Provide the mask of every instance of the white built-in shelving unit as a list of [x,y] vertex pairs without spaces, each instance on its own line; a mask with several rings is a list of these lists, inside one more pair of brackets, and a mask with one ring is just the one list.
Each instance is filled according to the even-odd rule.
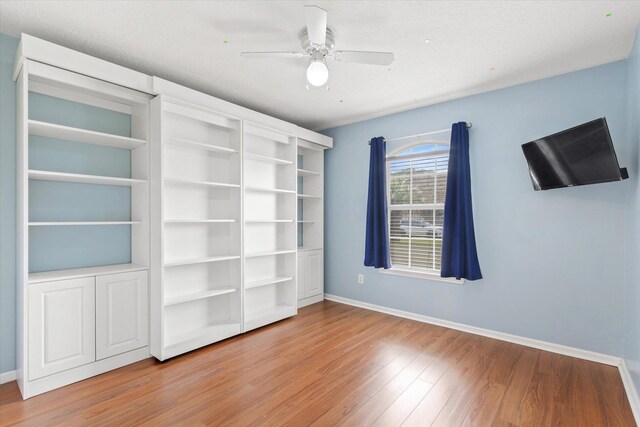
[[296,138],[292,135],[250,122],[244,122],[244,308],[244,330],[248,331],[264,325],[297,314],[296,300],[296,193],[297,189],[296,158]]
[[149,95],[43,63],[21,58],[16,64],[17,99],[18,313],[18,382],[24,398],[148,357],[148,326],[147,271],[149,267]]
[[322,281],[309,279],[322,276],[322,149],[332,147],[331,138],[156,77],[147,75],[23,34],[17,51],[13,77],[16,82],[17,118],[17,380],[24,399],[152,356],[163,360],[297,314],[298,295],[312,295],[304,304],[322,300]]
[[323,261],[324,217],[324,151],[325,147],[313,143],[300,138],[298,142],[297,163],[298,186],[297,201],[298,253],[297,258],[298,282],[297,295],[299,307],[314,303],[323,299],[324,286],[323,273],[324,265]]
[[152,286],[151,328],[152,332],[151,351],[156,358],[163,360],[240,333],[242,321],[242,228],[241,121],[237,118],[162,95],[152,100],[152,139],[155,143],[152,152],[152,162],[156,167],[153,172],[152,185],[152,210],[158,213],[153,217],[152,238]]

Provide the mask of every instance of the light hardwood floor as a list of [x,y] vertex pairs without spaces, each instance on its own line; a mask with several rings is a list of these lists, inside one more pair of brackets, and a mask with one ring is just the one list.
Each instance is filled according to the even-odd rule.
[[634,426],[633,416],[616,368],[331,302],[324,302],[301,309],[298,316],[162,363],[150,359],[22,402],[15,382],[0,386],[0,424],[45,425],[194,425],[389,426],[401,425],[414,426],[525,426]]

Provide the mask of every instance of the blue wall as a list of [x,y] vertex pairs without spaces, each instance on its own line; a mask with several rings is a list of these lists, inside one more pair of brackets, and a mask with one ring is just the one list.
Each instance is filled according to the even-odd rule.
[[[606,115],[621,165],[627,164],[627,60],[598,67],[479,95],[335,128],[323,132],[334,138],[335,147],[326,154],[326,178],[325,272],[327,293],[361,301],[485,328],[618,356],[622,354],[622,308],[624,273],[624,222],[626,181],[541,192],[533,191],[520,145],[525,142]],[[470,133],[475,221],[479,255],[484,279],[463,285],[386,275],[363,267],[363,256],[368,167],[368,140],[374,136],[394,137],[450,127],[451,123],[462,120],[474,123]],[[356,284],[357,273],[365,274],[365,285]]]
[[640,27],[637,32],[634,47],[629,61],[628,84],[628,124],[630,148],[629,165],[630,180],[628,189],[626,257],[625,304],[623,356],[630,371],[639,395],[640,395]]
[[[32,227],[29,234],[29,271],[34,272],[130,262],[131,256],[130,238],[131,226],[127,225],[113,226],[97,226]],[[127,221],[131,219],[130,199],[132,190],[128,187],[80,184],[63,182],[31,181],[29,185],[29,217],[31,221]],[[29,168],[39,170],[131,178],[131,154],[129,150],[59,140],[31,135],[29,139]],[[125,136],[131,136],[131,119],[130,115],[32,93],[29,96],[29,115],[31,119]]]
[[[0,33],[0,276],[0,372],[15,370],[15,316],[16,310],[15,231],[15,83],[11,80],[15,53],[19,40]],[[130,262],[131,256],[130,236],[131,225],[114,226],[34,227],[30,230],[30,272]],[[29,186],[30,211],[29,216],[31,221],[72,221],[131,220],[130,202],[131,196],[130,188],[124,187],[38,181],[32,181]],[[32,169],[131,178],[130,151],[100,146],[63,141],[35,136],[30,136],[29,164]],[[35,94],[29,94],[29,114],[32,119],[73,126],[125,136],[130,136],[131,120],[129,115]]]

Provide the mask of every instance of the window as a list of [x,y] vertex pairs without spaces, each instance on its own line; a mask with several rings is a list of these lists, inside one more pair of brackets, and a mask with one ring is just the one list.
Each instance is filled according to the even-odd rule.
[[449,143],[434,142],[414,144],[402,147],[387,155],[387,167],[390,231],[390,254],[393,268],[415,272],[439,274],[441,263],[441,254],[445,196],[449,153]]

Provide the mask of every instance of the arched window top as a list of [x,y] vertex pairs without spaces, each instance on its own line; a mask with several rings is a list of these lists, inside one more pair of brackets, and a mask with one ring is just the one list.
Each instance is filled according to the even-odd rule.
[[427,156],[432,155],[439,155],[443,153],[448,153],[449,147],[449,142],[440,140],[427,141],[421,140],[423,141],[418,141],[407,144],[393,150],[387,155],[388,158],[397,157],[412,157],[415,155],[423,155]]

